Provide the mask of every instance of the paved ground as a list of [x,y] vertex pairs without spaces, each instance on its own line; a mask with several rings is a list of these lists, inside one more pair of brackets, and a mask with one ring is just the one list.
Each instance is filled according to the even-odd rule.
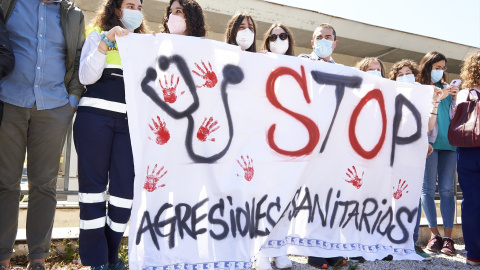
[[[462,239],[455,240],[457,253],[457,256],[449,256],[439,253],[433,253],[426,251],[433,257],[433,261],[368,261],[364,263],[358,264],[356,268],[355,268],[353,263],[349,262],[346,266],[338,269],[352,270],[356,269],[357,270],[385,270],[389,269],[402,270],[424,270],[455,269],[467,269],[480,270],[480,267],[473,267],[465,264],[465,247]],[[293,262],[293,266],[292,270],[317,270],[317,269],[306,264],[307,262],[307,258],[302,256],[290,256]],[[76,265],[71,265],[67,266],[50,268],[54,270],[63,270],[80,269],[85,270],[90,268],[86,267],[83,267]],[[25,269],[27,267],[15,266],[11,268],[16,270]],[[333,270],[333,267],[328,268]]]

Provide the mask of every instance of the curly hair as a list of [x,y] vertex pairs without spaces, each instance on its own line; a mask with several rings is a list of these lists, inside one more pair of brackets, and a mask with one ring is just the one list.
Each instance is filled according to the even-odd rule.
[[460,75],[463,81],[462,87],[466,89],[467,88],[469,88],[480,87],[480,51],[477,51],[472,54],[466,58],[463,65],[461,69],[461,73]]
[[[121,6],[124,0],[106,0],[104,5],[101,5],[99,9],[97,10],[96,15],[91,24],[90,27],[100,27],[104,31],[110,31],[113,27],[118,26],[125,28],[117,14],[115,9],[121,9]],[[134,30],[134,33],[148,33],[149,30],[145,23],[145,19],[142,19],[142,24],[138,28]],[[139,1],[143,4],[143,0]]]
[[225,42],[232,45],[238,45],[236,41],[236,37],[241,24],[245,18],[250,19],[254,27],[254,40],[250,48],[246,49],[246,51],[252,52],[256,52],[256,31],[257,29],[256,24],[252,17],[246,12],[241,12],[232,17],[228,23],[227,28],[225,35]]
[[[431,75],[432,68],[434,64],[443,60],[446,64],[448,62],[447,61],[446,57],[442,54],[438,52],[434,51],[430,52],[428,52],[423,58],[420,63],[418,76],[416,80],[418,82],[425,85],[429,85],[432,84]],[[440,82],[445,83],[447,79],[446,76],[445,71],[442,78]]]
[[417,77],[419,73],[419,71],[417,63],[415,61],[408,59],[403,59],[399,61],[395,63],[394,63],[389,74],[389,79],[392,80],[396,80],[398,73],[402,68],[406,66],[406,67],[410,68],[415,78],[416,77]]
[[197,1],[193,0],[170,0],[169,5],[166,7],[166,11],[163,19],[163,23],[164,33],[170,33],[168,26],[168,19],[171,12],[171,7],[174,1],[178,1],[183,8],[184,16],[185,14],[186,28],[185,32],[187,36],[205,37],[207,33],[207,26],[205,20],[205,16],[203,10]]
[[356,67],[359,70],[363,71],[367,71],[370,65],[373,61],[378,61],[381,67],[381,74],[384,79],[385,77],[385,69],[384,65],[382,61],[376,57],[367,57],[357,62]]
[[271,26],[267,31],[264,36],[262,50],[266,50],[270,52],[270,46],[269,37],[274,29],[278,27],[282,28],[288,35],[289,47],[285,53],[285,55],[295,56],[294,55],[294,40],[293,35],[289,28],[280,23],[275,23],[271,25]]

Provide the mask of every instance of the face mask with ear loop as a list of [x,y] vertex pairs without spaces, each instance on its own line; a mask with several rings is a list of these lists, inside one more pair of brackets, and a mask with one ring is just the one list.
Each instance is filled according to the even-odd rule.
[[276,38],[278,39],[274,42],[269,41],[271,42],[269,44],[271,52],[279,54],[285,54],[287,51],[289,47],[289,41],[288,39],[282,40],[280,38]]
[[248,28],[245,29],[237,32],[236,39],[236,41],[238,45],[243,47],[246,50],[252,46],[254,39],[255,34]]
[[143,18],[142,12],[138,10],[126,9],[122,9],[123,11],[123,16],[120,20],[127,30],[133,31],[138,28],[142,24]]
[[168,22],[167,23],[168,29],[171,34],[175,34],[179,35],[184,33],[186,29],[186,23],[185,19],[184,19],[178,15],[174,15],[172,12],[169,16]]
[[333,41],[327,40],[324,37],[323,39],[315,41],[315,52],[320,58],[324,58],[331,55],[333,51],[332,45],[333,47]]
[[443,77],[444,70],[432,70],[431,73],[431,79],[433,83],[436,83],[440,81]]

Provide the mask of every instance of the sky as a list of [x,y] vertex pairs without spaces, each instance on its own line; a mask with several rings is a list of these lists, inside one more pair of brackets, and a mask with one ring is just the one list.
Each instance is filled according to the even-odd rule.
[[314,11],[334,16],[378,26],[426,36],[475,47],[480,48],[480,0],[265,0],[267,1]]

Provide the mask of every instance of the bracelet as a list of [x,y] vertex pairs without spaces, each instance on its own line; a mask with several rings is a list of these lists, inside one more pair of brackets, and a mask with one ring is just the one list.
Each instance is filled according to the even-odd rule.
[[106,43],[108,47],[112,48],[115,47],[115,42],[108,40],[107,36],[106,38],[106,33],[105,31],[101,33],[100,37],[101,41],[102,41]]
[[429,114],[433,115],[437,115],[439,114],[431,113]]

